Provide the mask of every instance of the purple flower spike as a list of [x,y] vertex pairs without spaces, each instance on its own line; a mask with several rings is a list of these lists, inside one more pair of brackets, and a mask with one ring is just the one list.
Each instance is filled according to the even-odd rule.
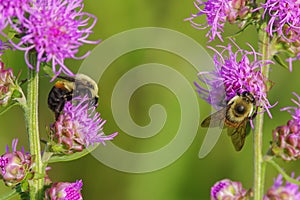
[[59,153],[63,153],[67,154],[81,151],[85,148],[96,143],[100,143],[105,144],[105,140],[111,140],[118,134],[116,133],[106,136],[103,132],[103,126],[106,121],[101,118],[99,113],[95,111],[95,107],[88,104],[88,98],[84,98],[75,100],[80,101],[77,105],[73,105],[72,102],[67,102],[64,107],[63,112],[55,123],[51,125],[51,140],[55,143],[51,146],[53,151]]
[[82,200],[81,190],[83,185],[82,180],[78,180],[80,181],[76,181],[75,183],[63,182],[54,183],[51,188],[47,189],[45,192],[45,194],[46,200]]
[[[77,57],[78,50],[84,43],[93,44],[99,43],[101,41],[89,41],[87,39],[92,32],[92,29],[95,25],[97,18],[93,15],[88,13],[82,12],[83,6],[82,0],[46,0],[42,1],[34,1],[28,11],[29,16],[22,25],[23,27],[25,36],[22,37],[20,43],[14,45],[17,49],[25,51],[25,59],[29,68],[39,71],[41,62],[51,62],[53,72],[56,76],[62,73],[72,76],[75,74],[64,64],[65,59],[69,58],[76,59],[83,59],[88,56],[89,52],[80,57]],[[29,62],[29,53],[34,49],[37,53],[37,62],[36,66],[32,66]]]
[[271,38],[276,38],[278,43],[282,44],[277,46],[279,52],[283,49],[288,52],[291,57],[287,59],[289,66],[291,72],[292,70],[292,62],[300,59],[300,46],[299,48],[300,40],[300,15],[299,8],[300,10],[300,5],[299,1],[291,0],[267,0],[265,4],[262,4],[261,9],[264,9],[263,18],[269,18],[268,23],[266,30],[269,34]]
[[[266,64],[273,63],[268,60],[259,60],[260,54],[254,51],[254,49],[249,45],[251,51],[241,49],[235,44],[238,50],[234,52],[230,43],[228,46],[217,46],[221,48],[220,52],[213,48],[208,47],[216,52],[214,57],[215,71],[209,72],[199,72],[199,80],[203,83],[209,86],[209,90],[202,87],[199,83],[195,82],[199,96],[217,109],[222,108],[230,100],[239,93],[246,91],[250,92],[256,100],[256,106],[261,106],[269,114],[270,118],[272,116],[268,109],[272,107],[267,98],[267,93],[269,89],[267,85],[269,81],[261,72],[262,69]],[[254,59],[250,62],[250,57]]]
[[[223,32],[224,25],[226,21],[231,23],[235,23],[239,19],[245,18],[249,11],[249,7],[247,6],[248,0],[208,0],[205,2],[198,0],[193,3],[199,12],[196,14],[192,14],[190,18],[186,18],[185,21],[190,21],[191,25],[197,29],[202,30],[207,28],[211,28],[206,35],[206,37],[209,37],[209,41],[214,40],[217,36],[222,42],[223,40],[221,35]],[[195,22],[196,18],[200,18],[203,14],[206,16],[205,24]]]
[[[292,199],[297,200],[295,199],[300,199],[300,197],[299,186],[296,184],[290,183],[286,181],[286,185],[285,186],[283,185],[282,176],[280,173],[277,178],[274,181],[274,185],[270,188],[269,188],[267,192],[264,196],[263,200],[271,200]],[[296,179],[299,180],[299,177]]]
[[244,200],[248,199],[249,195],[247,192],[247,190],[243,189],[242,184],[239,182],[234,182],[228,179],[224,179],[214,184],[216,185],[214,185],[211,189],[211,200]]
[[271,147],[272,156],[273,155],[280,157],[284,160],[289,161],[294,160],[298,160],[300,157],[300,97],[296,93],[292,93],[297,97],[297,100],[292,99],[292,100],[296,105],[296,107],[291,107],[293,106],[282,108],[281,111],[288,111],[291,115],[293,119],[289,120],[286,125],[277,127],[273,132],[273,139]]
[[0,31],[2,35],[6,35],[2,32],[8,25],[11,25],[16,31],[20,32],[19,28],[17,27],[15,22],[13,22],[13,18],[16,18],[20,21],[17,23],[23,22],[25,19],[25,15],[24,17],[25,11],[29,6],[29,0],[0,0]]
[[283,0],[267,0],[265,4],[262,4],[262,9],[263,7],[264,11],[263,17],[266,17],[267,13],[270,17],[270,19],[268,22],[267,32],[272,36],[277,35],[284,38],[285,39],[290,42],[293,42],[299,39],[300,27],[300,13],[299,11],[300,5],[299,1]]
[[8,145],[6,148],[6,153],[1,156],[0,157],[0,176],[3,180],[7,186],[13,186],[23,181],[24,179],[31,170],[32,166],[32,162],[31,155],[27,153],[24,152],[24,150],[20,151],[17,151],[16,148],[18,141],[18,139],[14,139],[12,142],[12,150],[10,153]]

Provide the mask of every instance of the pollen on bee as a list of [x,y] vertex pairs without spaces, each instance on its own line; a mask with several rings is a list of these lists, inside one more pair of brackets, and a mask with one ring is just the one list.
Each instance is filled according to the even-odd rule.
[[55,87],[58,88],[65,88],[65,84],[63,82],[59,81],[58,81],[55,83]]

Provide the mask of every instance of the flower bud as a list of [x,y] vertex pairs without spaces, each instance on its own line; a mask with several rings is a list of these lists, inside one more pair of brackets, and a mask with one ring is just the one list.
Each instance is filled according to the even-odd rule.
[[31,155],[27,153],[24,153],[24,150],[20,151],[17,151],[16,148],[18,141],[17,139],[14,139],[12,143],[12,152],[9,152],[8,147],[7,148],[7,152],[0,157],[0,173],[1,177],[4,181],[7,186],[13,186],[21,182],[22,182],[27,175],[31,171],[32,163]]
[[249,197],[249,195],[246,190],[242,188],[242,184],[239,182],[234,182],[228,179],[224,179],[214,184],[216,185],[214,185],[211,189],[211,200],[247,200]]
[[9,100],[11,99],[13,95],[16,88],[15,81],[16,78],[14,76],[11,68],[5,69],[4,68],[4,63],[0,61],[0,105],[3,106],[7,105]]
[[83,199],[81,194],[82,184],[83,186],[82,180],[79,180],[74,183],[64,182],[58,182],[53,184],[50,188],[45,191],[45,194],[46,200],[81,200]]
[[[300,113],[299,104],[294,100],[293,100],[298,106],[299,107],[287,107],[282,109],[282,110],[286,110],[291,114],[293,119],[288,121],[286,125],[277,127],[273,132],[273,141],[272,141],[270,149],[273,155],[280,157],[284,160],[288,161],[295,160],[299,159],[300,157]],[[300,100],[299,96],[295,93],[294,94],[298,99],[299,102]]]

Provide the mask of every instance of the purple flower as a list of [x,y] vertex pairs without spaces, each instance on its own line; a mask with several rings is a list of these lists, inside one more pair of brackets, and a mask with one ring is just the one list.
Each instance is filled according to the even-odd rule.
[[8,43],[4,42],[1,40],[0,41],[0,56],[2,56],[5,50],[10,49],[12,49],[10,45]]
[[[262,106],[268,113],[271,118],[269,110],[271,106],[267,98],[267,93],[269,89],[268,84],[269,80],[261,73],[262,68],[267,64],[271,63],[271,61],[265,60],[259,60],[260,54],[254,51],[254,49],[249,45],[251,51],[241,49],[235,44],[238,49],[236,52],[233,52],[232,47],[229,43],[228,46],[217,46],[221,48],[220,52],[209,46],[210,49],[214,50],[216,54],[214,56],[215,71],[209,72],[199,72],[199,80],[203,83],[209,86],[209,91],[196,82],[195,83],[199,96],[217,109],[219,109],[225,105],[231,99],[239,93],[246,91],[250,92],[256,100],[257,106]],[[250,57],[253,57],[253,61],[250,61]]]
[[32,163],[31,156],[30,154],[24,152],[24,149],[20,150],[22,151],[17,151],[16,148],[18,141],[18,139],[14,139],[12,142],[12,150],[10,153],[8,145],[6,148],[6,153],[1,156],[0,159],[0,176],[3,180],[7,186],[13,186],[23,181],[24,179],[30,171],[32,167]]
[[82,200],[81,190],[83,185],[82,180],[78,180],[74,183],[64,182],[58,182],[53,184],[50,188],[45,191],[45,194],[46,200]]
[[[270,17],[270,18],[268,22],[267,31],[270,35],[271,36],[277,35],[284,38],[288,41],[292,42],[296,40],[298,41],[300,29],[299,31],[300,25],[300,13],[299,11],[300,5],[299,1],[281,0],[267,0],[265,4],[262,4],[262,8],[264,9],[263,17],[267,17],[267,13]],[[297,33],[296,35],[294,34]]]
[[281,45],[277,45],[279,51],[283,49],[289,52],[289,54],[294,54],[288,59],[290,66],[290,71],[292,68],[292,61],[296,60],[300,58],[300,50],[299,46],[300,42],[300,15],[299,8],[300,10],[300,5],[299,1],[281,0],[267,0],[265,4],[262,4],[261,8],[264,9],[263,18],[270,18],[268,22],[267,28],[266,30],[272,38],[276,38]]
[[19,31],[19,29],[15,21],[15,17],[16,18],[20,21],[17,23],[23,22],[25,18],[24,13],[25,15],[25,11],[29,5],[29,0],[0,0],[0,33],[4,35],[2,32],[2,30],[6,28],[9,24],[10,25],[18,31]]
[[[72,71],[64,64],[65,59],[69,58],[76,59],[82,59],[88,56],[89,52],[80,57],[76,57],[79,47],[85,43],[92,44],[96,44],[101,41],[88,41],[87,39],[92,32],[92,29],[95,25],[97,18],[93,15],[82,11],[83,7],[82,0],[46,0],[42,1],[37,1],[33,2],[31,7],[27,11],[29,16],[22,24],[24,31],[24,35],[19,43],[14,45],[17,49],[25,51],[25,60],[30,69],[34,68],[39,71],[41,62],[51,62],[53,72],[56,76],[62,73],[69,75],[74,75]],[[32,66],[29,60],[29,53],[36,50],[37,54],[37,61],[36,66]]]
[[51,131],[50,136],[53,143],[52,146],[52,150],[57,153],[63,153],[67,154],[75,152],[80,152],[85,148],[96,143],[100,143],[105,144],[105,140],[111,140],[118,134],[116,133],[106,136],[103,132],[103,126],[106,121],[101,118],[99,113],[95,111],[95,107],[89,105],[87,97],[80,99],[79,98],[75,101],[79,103],[77,105],[73,105],[72,102],[67,101],[62,112],[59,116],[56,122],[51,125]]
[[[293,199],[300,199],[300,197],[299,186],[296,184],[290,183],[286,181],[285,187],[283,184],[282,177],[282,176],[280,173],[277,178],[274,181],[274,185],[270,188],[269,188],[267,192],[264,196],[263,200],[274,200]],[[296,179],[299,180],[299,178]]]
[[[202,0],[197,0],[194,4],[199,11],[197,14],[192,14],[190,18],[185,19],[185,21],[190,21],[192,26],[198,29],[202,30],[207,28],[211,28],[210,29],[206,36],[209,37],[209,41],[214,40],[217,36],[222,42],[223,40],[221,34],[223,31],[224,25],[226,21],[233,23],[238,19],[245,17],[249,11],[249,7],[246,5],[248,0],[209,0],[205,2],[201,1]],[[206,23],[202,24],[195,22],[195,19],[201,17],[202,15],[206,15]]]
[[292,93],[297,97],[297,100],[292,99],[292,100],[296,105],[296,107],[292,107],[292,106],[281,109],[283,111],[288,111],[291,115],[293,119],[288,121],[286,125],[277,127],[273,132],[273,139],[272,143],[271,148],[272,155],[278,156],[287,161],[296,160],[300,158],[300,98],[296,93]]
[[244,200],[248,199],[249,193],[248,195],[247,190],[243,189],[242,184],[239,182],[234,182],[228,179],[224,179],[220,181],[214,184],[214,185],[211,189],[211,200]]

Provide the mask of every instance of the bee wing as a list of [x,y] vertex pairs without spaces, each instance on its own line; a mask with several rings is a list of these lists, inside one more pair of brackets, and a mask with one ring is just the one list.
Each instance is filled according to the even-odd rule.
[[230,137],[231,135],[231,139],[236,151],[240,151],[241,150],[243,146],[245,141],[246,134],[247,120],[248,122],[247,118],[241,122],[237,128],[228,128],[228,130],[227,132]]
[[227,107],[225,107],[220,110],[212,114],[202,121],[201,126],[202,127],[218,127],[223,128],[223,126],[225,119]]

